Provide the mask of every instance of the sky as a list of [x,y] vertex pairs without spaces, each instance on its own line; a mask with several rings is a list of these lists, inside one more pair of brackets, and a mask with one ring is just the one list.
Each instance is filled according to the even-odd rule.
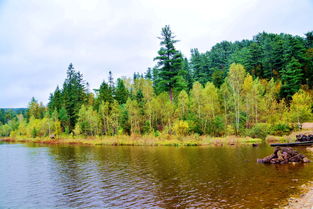
[[54,91],[57,85],[62,86],[69,63],[73,63],[74,67],[83,74],[91,89],[98,88],[103,80],[107,80],[108,72],[111,70],[115,79],[122,76],[130,77],[135,72],[143,73],[149,68],[155,65],[153,60],[160,46],[158,38],[162,27],[169,25],[179,41],[176,48],[182,51],[185,56],[190,57],[190,48],[197,48],[202,52],[209,50],[215,44],[224,40],[233,41],[245,39],[252,39],[258,32],[286,33],[303,36],[307,32],[313,30],[313,0],[195,0],[189,1],[177,0],[26,0],[0,0],[0,108],[11,108],[26,107],[32,96],[47,105],[50,92]]

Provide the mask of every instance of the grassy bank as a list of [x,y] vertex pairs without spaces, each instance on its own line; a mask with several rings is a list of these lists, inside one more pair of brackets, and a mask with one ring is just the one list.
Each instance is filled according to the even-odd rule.
[[32,143],[55,144],[70,144],[93,145],[129,145],[136,146],[134,145],[143,146],[201,146],[214,145],[216,146],[231,145],[229,146],[243,144],[261,143],[262,139],[257,138],[232,136],[224,137],[196,136],[198,135],[186,136],[177,136],[169,135],[156,137],[147,135],[141,136],[132,136],[121,135],[117,136],[105,136],[88,138],[81,136],[62,136],[57,139],[43,138],[31,138],[23,137],[5,138],[0,140],[10,142]]
[[42,137],[32,138],[24,136],[20,136],[10,137],[0,139],[0,141],[28,143],[56,144],[70,144],[93,145],[113,145],[115,146],[120,145],[143,146],[204,146],[213,145],[217,146],[230,145],[230,146],[244,144],[249,144],[267,142],[267,143],[290,142],[294,142],[297,134],[313,134],[313,130],[309,129],[304,130],[292,132],[289,136],[276,136],[268,135],[264,140],[257,138],[234,136],[216,137],[195,135],[181,136],[169,135],[163,134],[159,136],[149,135],[134,135],[130,136],[126,135],[108,136],[100,136],[90,137],[82,136],[62,135],[55,139],[51,139],[48,137]]

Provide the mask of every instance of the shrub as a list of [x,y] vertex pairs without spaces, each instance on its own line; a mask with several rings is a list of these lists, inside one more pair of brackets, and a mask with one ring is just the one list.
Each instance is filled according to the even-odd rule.
[[292,127],[287,124],[283,124],[283,123],[281,124],[275,124],[271,129],[271,134],[274,135],[278,136],[289,135],[293,129]]
[[155,132],[154,130],[154,135],[155,137],[159,137],[160,135],[160,133],[157,129]]
[[260,138],[265,139],[265,138],[270,132],[270,125],[265,123],[258,123],[254,125],[251,129],[247,130],[248,136],[252,137],[253,138]]
[[12,131],[12,128],[7,124],[3,125],[1,125],[0,128],[0,136],[9,136],[11,131]]
[[235,130],[233,126],[231,125],[227,125],[226,129],[226,133],[224,134],[229,135],[234,135],[235,134]]
[[184,136],[188,134],[189,130],[189,125],[187,121],[186,121],[181,120],[177,121],[174,123],[173,130],[175,134],[180,136],[182,135]]
[[225,134],[225,126],[223,118],[219,116],[218,116],[213,119],[213,120],[209,122],[208,130],[209,134],[213,135],[214,136],[221,136]]

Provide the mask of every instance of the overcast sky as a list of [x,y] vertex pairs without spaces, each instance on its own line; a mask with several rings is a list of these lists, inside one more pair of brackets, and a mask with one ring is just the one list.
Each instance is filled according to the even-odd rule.
[[302,36],[307,32],[313,30],[313,0],[194,0],[190,1],[176,0],[59,0],[52,1],[34,0],[0,0],[0,107],[26,107],[32,96],[46,104],[48,101],[49,93],[54,91],[57,85],[62,85],[65,78],[68,64],[72,62],[75,68],[83,73],[85,80],[89,82],[90,89],[98,88],[103,79],[107,80],[109,69],[115,78],[122,76],[130,76],[135,72],[145,72],[147,68],[154,65],[153,59],[156,55],[159,45],[158,37],[163,26],[169,24],[176,36],[180,41],[176,47],[189,57],[191,48],[198,48],[202,52],[208,50],[215,44],[223,40],[236,41],[234,40],[250,39],[259,32],[264,31],[278,33],[282,32]]

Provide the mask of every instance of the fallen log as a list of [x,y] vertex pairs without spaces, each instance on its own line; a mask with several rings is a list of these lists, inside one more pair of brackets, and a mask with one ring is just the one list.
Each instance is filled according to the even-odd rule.
[[270,146],[277,147],[284,147],[299,146],[308,146],[313,145],[313,141],[304,141],[302,142],[283,143],[278,143],[270,144]]

